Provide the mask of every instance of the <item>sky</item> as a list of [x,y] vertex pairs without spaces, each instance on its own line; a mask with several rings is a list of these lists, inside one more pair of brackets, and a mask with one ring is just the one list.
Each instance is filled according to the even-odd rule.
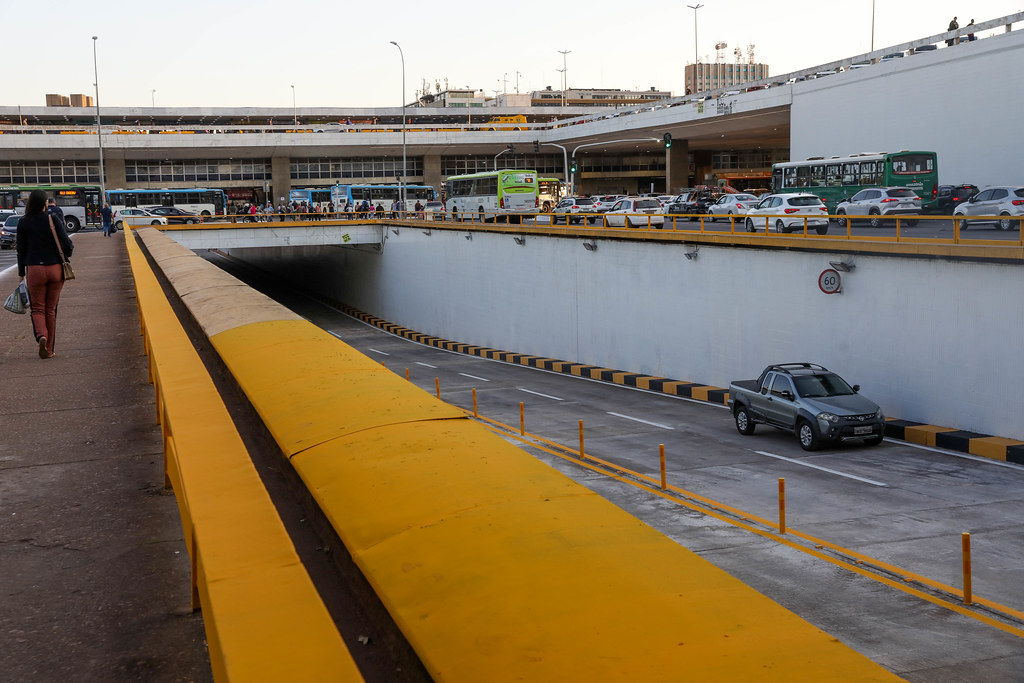
[[[404,99],[410,103],[424,87],[474,88],[491,94],[561,88],[563,63],[569,88],[667,89],[677,95],[684,94],[683,68],[694,61],[694,11],[681,2],[591,0],[587,3],[392,0],[381,4],[328,1],[226,3],[222,0],[178,0],[170,4],[99,0],[89,6],[60,0],[48,4],[46,26],[40,31],[13,28],[5,33],[5,61],[24,77],[8,81],[0,92],[0,105],[43,106],[46,93],[94,95],[94,35],[101,107],[265,107],[398,107],[403,103],[402,53],[405,61]],[[733,50],[753,44],[755,61],[768,64],[773,76],[870,51],[873,4],[876,49],[943,32],[955,15],[963,27],[972,17],[979,23],[1024,10],[1024,0],[995,0],[983,3],[985,15],[972,15],[973,4],[954,0],[778,0],[703,0],[697,14],[697,51],[702,61],[715,59],[715,42],[726,42],[725,61],[735,61]]]

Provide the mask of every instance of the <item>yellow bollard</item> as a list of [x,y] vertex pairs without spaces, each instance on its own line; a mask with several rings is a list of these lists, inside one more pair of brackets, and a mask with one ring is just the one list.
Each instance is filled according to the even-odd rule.
[[440,399],[440,395],[439,378],[436,377],[435,379],[436,395],[438,399]]
[[520,429],[521,435],[525,436],[525,424],[524,403],[520,401],[519,405],[520,411]]
[[962,537],[963,571],[963,604],[968,605],[973,605],[972,594],[971,543],[969,532],[963,532]]
[[407,381],[410,379],[409,368],[406,368],[405,371],[405,377]]
[[473,411],[474,417],[478,417],[477,396],[475,388],[472,389],[473,405]]
[[779,498],[779,533],[783,534],[786,533],[786,522],[785,499],[785,478],[778,478]]
[[579,456],[581,460],[585,458],[584,447],[584,438],[583,421],[579,419]]
[[664,444],[659,444],[660,461],[661,483],[661,489],[665,491],[667,487],[666,474],[665,451]]

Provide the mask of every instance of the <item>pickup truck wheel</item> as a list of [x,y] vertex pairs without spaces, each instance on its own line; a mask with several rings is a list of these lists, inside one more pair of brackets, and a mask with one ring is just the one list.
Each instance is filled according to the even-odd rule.
[[819,445],[819,439],[813,426],[808,420],[802,420],[798,423],[797,430],[797,434],[801,447],[807,451],[812,451],[817,449]]
[[750,435],[754,433],[755,427],[755,423],[750,417],[745,406],[740,406],[736,408],[735,418],[736,426],[739,433],[743,435]]

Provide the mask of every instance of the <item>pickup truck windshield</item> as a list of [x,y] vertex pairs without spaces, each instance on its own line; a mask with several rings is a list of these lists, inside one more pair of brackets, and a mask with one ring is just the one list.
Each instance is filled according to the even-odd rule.
[[850,395],[855,393],[851,387],[841,378],[837,375],[831,373],[827,374],[793,377],[798,395],[806,398]]

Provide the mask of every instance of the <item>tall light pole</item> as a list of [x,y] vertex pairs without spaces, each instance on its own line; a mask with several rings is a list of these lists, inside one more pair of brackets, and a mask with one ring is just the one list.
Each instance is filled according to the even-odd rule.
[[694,6],[688,5],[686,6],[694,10],[694,31],[695,55],[693,71],[693,92],[697,93],[697,64],[699,60],[698,55],[698,42],[697,19],[697,10],[703,7],[702,3]]
[[399,49],[402,65],[402,89],[401,93],[402,109],[402,177],[400,181],[400,196],[402,205],[401,209],[403,213],[406,209],[406,118],[405,77],[405,69],[404,52],[399,44],[395,41],[390,41],[392,45]]
[[293,83],[291,86],[293,98],[293,125],[297,128],[298,124],[297,123],[297,111],[296,104],[295,87]]
[[151,94],[151,104],[155,109],[155,97],[156,89],[152,89]]
[[92,36],[94,51],[94,77],[97,135],[99,155],[99,175],[101,195],[100,196],[99,207],[101,210],[106,200],[105,187],[105,180],[103,156],[102,137],[99,96],[98,91],[98,81],[97,44],[98,36]]
[[871,52],[875,51],[874,50],[875,30],[875,0],[872,0],[872,13],[871,36]]
[[572,51],[569,50],[558,51],[563,55],[563,69],[561,70],[563,78],[563,89],[562,106],[565,107],[566,105],[567,97],[566,93],[567,87],[567,74],[566,55]]

